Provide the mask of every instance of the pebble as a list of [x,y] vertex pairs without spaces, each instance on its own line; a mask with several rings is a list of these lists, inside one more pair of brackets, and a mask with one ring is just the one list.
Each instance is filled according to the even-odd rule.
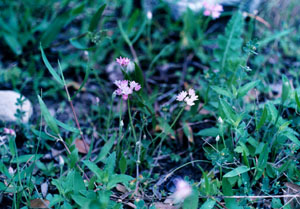
[[25,113],[22,120],[23,123],[27,123],[29,120],[32,114],[33,110],[31,102],[26,98],[22,96],[22,100],[25,100],[22,106],[23,107],[16,105],[17,101],[17,99],[21,97],[21,95],[18,93],[14,91],[8,90],[0,90],[0,121],[5,122],[16,122],[17,120],[16,116],[15,115],[17,111],[17,109],[20,109],[25,112]]

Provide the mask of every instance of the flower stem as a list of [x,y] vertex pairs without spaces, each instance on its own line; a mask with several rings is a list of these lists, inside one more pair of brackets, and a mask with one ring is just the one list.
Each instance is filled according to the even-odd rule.
[[130,121],[131,128],[134,136],[135,142],[136,143],[137,142],[137,138],[135,130],[133,124],[133,122],[130,109],[130,102],[128,98],[127,102],[128,104],[128,113]]
[[181,115],[185,108],[185,107],[184,105],[181,109],[173,122],[170,127],[169,130],[165,131],[165,132],[163,131],[156,137],[152,140],[152,143],[155,143],[156,140],[164,134],[165,134],[161,139],[160,143],[159,144],[154,151],[153,154],[154,155],[155,153],[161,145],[165,139],[167,135],[167,134],[164,133],[168,133],[173,127]]

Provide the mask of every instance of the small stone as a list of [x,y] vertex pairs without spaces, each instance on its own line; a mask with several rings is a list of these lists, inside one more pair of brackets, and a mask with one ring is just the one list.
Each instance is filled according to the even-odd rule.
[[[5,122],[16,122],[18,118],[14,115],[16,114],[18,109],[19,109],[24,112],[24,117],[23,115],[22,122],[26,124],[29,120],[31,116],[33,111],[31,102],[26,98],[18,93],[10,90],[0,90],[0,121]],[[16,104],[18,99],[22,98],[22,102],[24,100],[22,107]]]

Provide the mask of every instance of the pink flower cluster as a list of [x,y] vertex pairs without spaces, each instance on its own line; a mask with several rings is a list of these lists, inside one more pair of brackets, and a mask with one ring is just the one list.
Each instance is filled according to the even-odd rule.
[[3,130],[4,134],[11,135],[15,136],[16,134],[14,130],[13,129],[5,128]]
[[177,96],[177,101],[185,101],[188,106],[193,106],[195,101],[198,100],[198,96],[195,93],[194,89],[189,89],[188,92],[184,91],[180,92]]
[[219,18],[223,10],[223,9],[222,5],[218,4],[215,4],[211,2],[205,2],[204,1],[203,6],[205,10],[204,11],[204,15],[206,16],[210,16],[214,19]]
[[114,92],[118,95],[122,95],[123,100],[127,100],[129,95],[133,93],[133,91],[139,91],[141,89],[141,85],[138,83],[134,81],[122,80],[117,80],[113,83],[119,88]]
[[120,55],[120,58],[116,58],[116,62],[122,67],[125,67],[130,63],[130,59],[128,58],[124,58],[126,57],[122,58]]

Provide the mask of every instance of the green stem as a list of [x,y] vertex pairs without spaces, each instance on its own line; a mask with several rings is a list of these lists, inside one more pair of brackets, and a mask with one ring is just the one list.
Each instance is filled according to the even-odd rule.
[[120,143],[122,139],[122,130],[123,124],[122,117],[123,113],[122,111],[123,103],[123,99],[121,99],[120,109],[119,114],[119,139],[117,143],[117,154],[118,158],[116,159],[119,159],[120,153]]
[[130,109],[130,103],[128,98],[127,103],[128,101],[128,113],[130,121],[131,128],[134,136],[135,142],[136,143],[137,142],[137,138],[135,130],[133,124],[133,122]]
[[[153,154],[154,155],[157,150],[161,145],[165,139],[167,135],[163,130],[158,136],[153,139],[151,143],[155,143],[156,140],[164,134],[165,134],[161,139],[160,143],[159,144],[154,151]],[[185,106],[183,106],[173,122],[170,127],[169,130],[166,131],[167,134],[173,127],[181,115],[185,108]]]

